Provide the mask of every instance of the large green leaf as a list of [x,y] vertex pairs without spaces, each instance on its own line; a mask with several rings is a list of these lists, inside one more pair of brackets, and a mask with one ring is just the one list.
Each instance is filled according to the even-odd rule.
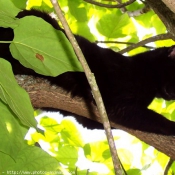
[[65,165],[69,166],[69,168],[75,168],[76,165],[74,164],[77,162],[78,158],[78,151],[75,147],[68,145],[62,147],[58,150],[56,158],[62,163]]
[[[15,118],[14,115],[8,106],[6,105],[0,100],[0,151],[14,159],[18,154],[18,153],[21,149],[24,143],[23,139],[23,135],[24,135],[21,129],[22,128]],[[2,161],[0,157],[0,162]],[[1,167],[1,162],[0,165]]]
[[81,66],[69,42],[63,33],[55,29],[49,24],[40,18],[31,16],[28,16],[20,19],[20,25],[14,29],[14,35],[15,33],[14,41],[11,43],[10,48],[12,54],[14,58],[18,59],[24,66],[35,70],[36,72],[40,74],[52,76],[56,76],[64,72],[69,71],[82,71]]
[[17,83],[12,71],[11,64],[10,66],[9,62],[1,58],[0,59],[0,97],[4,103],[8,104],[8,105],[11,109],[13,111],[23,124],[30,127],[31,126],[36,127],[36,121],[35,121],[33,116],[34,112],[28,95],[25,90],[20,87]]
[[[32,174],[45,175],[55,172],[55,174],[62,174],[59,170],[59,163],[55,158],[50,156],[49,154],[37,147],[31,146],[26,146],[19,152],[17,158],[15,159],[15,163],[11,166],[7,167],[6,171],[21,171],[22,175],[25,171],[29,171]],[[22,173],[23,170],[24,172]],[[51,171],[50,173],[48,172]]]
[[8,27],[14,28],[18,25],[18,21],[15,17],[18,13],[21,10],[17,8],[16,8],[14,4],[9,0],[0,0],[0,26],[5,27],[5,28]]
[[0,152],[0,170],[1,174],[6,175],[7,173],[7,169],[8,167],[13,165],[14,163],[14,159],[9,155],[2,152]]
[[80,134],[80,128],[79,130],[78,126],[75,121],[73,121],[70,119],[64,118],[61,122],[60,124],[55,120],[53,118],[49,118],[49,113],[47,118],[47,116],[41,118],[40,125],[44,127],[47,131],[58,134],[59,132],[61,135],[61,136],[65,143],[69,143],[68,144],[80,147],[84,146],[84,142],[82,136],[81,132]]
[[[130,19],[127,14],[122,14],[119,12],[116,13],[118,14],[114,13],[105,15],[98,21],[97,26],[98,31],[103,35],[109,38],[115,38],[122,37],[134,32],[135,29]],[[126,28],[125,30],[123,29]]]

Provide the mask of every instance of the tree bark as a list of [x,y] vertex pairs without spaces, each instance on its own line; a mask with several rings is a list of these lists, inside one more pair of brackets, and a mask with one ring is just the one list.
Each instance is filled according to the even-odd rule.
[[[172,35],[172,38],[175,42],[175,29],[174,31],[175,27],[175,13],[174,13],[160,0],[146,0],[146,1],[149,5],[159,17],[162,21],[166,27],[168,32]],[[175,8],[172,6],[174,6],[172,3],[171,8]],[[167,1],[169,0],[165,0],[163,1]],[[175,0],[171,0],[173,1]],[[170,7],[170,4],[169,5]]]
[[173,13],[175,13],[175,1],[173,0],[161,0],[165,3],[163,4],[167,4],[166,5]]

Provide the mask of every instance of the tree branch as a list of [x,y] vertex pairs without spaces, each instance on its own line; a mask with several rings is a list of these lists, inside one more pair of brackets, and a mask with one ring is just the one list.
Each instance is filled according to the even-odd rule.
[[171,35],[168,33],[166,34],[162,34],[151,37],[141,41],[135,44],[133,44],[130,46],[124,49],[119,51],[118,53],[122,54],[130,51],[134,49],[145,45],[146,44],[157,41],[162,40],[171,39]]
[[151,10],[149,5],[145,5],[143,8],[133,11],[126,11],[126,12],[130,17],[134,17],[139,16],[148,12]]
[[175,13],[175,1],[173,0],[162,0],[171,11]]
[[168,175],[168,171],[169,171],[174,161],[174,160],[170,158],[170,160],[169,160],[164,172],[164,175]]
[[[62,88],[51,85],[50,84],[46,79],[29,76],[23,75],[17,75],[16,78],[18,82],[18,84],[22,87],[28,92],[33,106],[37,108],[43,108],[45,107],[63,110],[94,120],[98,122],[102,123],[96,106],[90,103],[89,102],[79,98],[73,98],[64,90]],[[111,122],[111,126],[115,128],[123,130],[135,136],[146,143],[153,146],[154,147],[160,151],[166,154],[175,160],[175,137],[170,136],[166,136],[149,133],[133,130]]]
[[57,1],[58,0],[51,0],[52,3],[56,13],[59,19],[63,26],[65,32],[81,64],[83,68],[87,79],[92,91],[93,96],[97,105],[97,107],[99,111],[101,120],[103,121],[103,125],[105,130],[106,136],[108,141],[111,154],[114,167],[115,174],[122,175],[124,171],[122,168],[121,163],[117,154],[117,152],[114,140],[112,133],[111,128],[107,114],[102,98],[101,94],[97,85],[94,75],[91,71],[83,54],[74,36],[71,31],[67,22],[63,15],[60,7]]
[[[123,44],[130,45],[134,45],[136,44],[132,42],[128,42],[116,41],[97,41],[96,39],[95,43],[99,44],[97,43],[105,43],[109,44],[107,43],[114,44]],[[155,49],[155,47],[143,45],[140,46],[139,44],[139,47],[143,47],[149,49]],[[146,44],[147,44],[147,43],[146,42]],[[137,45],[137,47],[138,47],[138,46]],[[128,48],[128,47],[127,46],[127,48]]]
[[96,5],[101,7],[112,8],[122,8],[133,3],[134,2],[136,1],[134,0],[129,0],[129,1],[125,3],[121,3],[116,5],[105,4],[97,2],[93,0],[84,0],[85,2]]
[[169,33],[171,34],[171,38],[175,41],[175,14],[160,0],[161,1],[150,0],[146,0],[146,1],[151,8],[152,8],[162,21],[166,27],[168,32]]

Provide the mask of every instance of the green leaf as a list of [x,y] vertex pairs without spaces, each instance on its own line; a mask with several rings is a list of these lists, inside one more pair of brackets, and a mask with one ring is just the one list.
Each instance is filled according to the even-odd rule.
[[[43,175],[43,172],[46,171],[44,174],[48,174],[49,172],[47,171],[53,171],[57,170],[58,175],[59,174],[61,174],[58,169],[59,167],[59,163],[56,159],[52,157],[47,153],[39,148],[34,146],[27,146],[24,148],[20,150],[22,151],[18,152],[18,156],[15,160],[15,162],[13,166],[7,167],[6,171],[29,171],[30,173],[37,174],[41,174]],[[34,173],[34,171],[40,171],[42,172],[38,172]]]
[[[87,158],[94,162],[101,162],[107,160],[109,157],[110,159],[110,152],[107,150],[109,150],[109,146],[107,142],[105,141],[97,141],[99,142],[95,142],[89,143],[87,144],[83,147],[86,158]],[[109,153],[109,155],[108,155],[105,153]]]
[[[130,20],[127,14],[122,14],[118,12],[119,13],[115,14],[117,13],[109,14],[106,15],[102,17],[97,24],[97,29],[98,29],[100,33],[109,38],[116,38],[126,36],[126,32],[127,34],[127,35],[133,32],[134,28],[135,29]],[[124,29],[125,27],[125,31]],[[127,27],[127,31],[126,29]],[[129,25],[131,26],[128,26]]]
[[19,13],[20,9],[16,8],[16,7],[11,1],[7,0],[0,0],[0,26],[4,27],[5,28],[9,27],[14,28],[18,25],[18,20],[14,17]]
[[66,145],[68,146],[65,146],[59,149],[56,157],[59,161],[65,165],[68,165],[70,169],[70,167],[76,168],[75,167],[75,163],[77,162],[78,158],[78,152],[76,148],[72,146]]
[[47,117],[42,117],[40,121],[40,125],[44,127],[46,130],[54,133],[59,133],[63,128],[63,126],[62,126],[55,120],[46,116]]
[[76,19],[78,22],[84,22],[88,20],[87,17],[87,12],[83,4],[80,6],[80,2],[76,1],[68,1],[68,4],[70,12]]
[[[155,29],[158,35],[159,34],[166,33],[167,30],[165,26],[158,16],[155,14],[151,16],[151,20],[150,23],[152,24],[151,28],[153,26]],[[146,24],[146,21],[145,22]]]
[[29,126],[36,127],[36,122],[33,115],[34,113],[33,108],[30,101],[29,97],[25,90],[20,87],[17,83],[15,78],[13,74],[11,66],[9,62],[1,58],[0,59],[0,97],[4,103],[8,104],[8,105],[11,109],[16,115],[24,125]]
[[[79,175],[99,175],[99,173],[98,172],[94,172],[90,171],[90,173],[88,169],[86,170],[78,170],[77,173]],[[102,175],[108,175],[106,173]],[[70,172],[70,171],[69,170],[69,172]],[[111,175],[112,175],[112,174],[111,173]]]
[[4,152],[0,152],[0,174],[4,174],[4,175],[8,173],[6,171],[8,167],[13,165],[14,163],[14,159],[12,159],[12,157],[8,155],[3,153]]
[[81,23],[83,22],[77,23],[79,22],[75,21],[71,24],[71,28],[75,30],[77,34],[84,37],[90,41],[93,42],[95,41],[95,38],[90,31],[90,29],[87,24],[87,22]]
[[81,66],[69,42],[65,36],[62,32],[55,29],[49,24],[42,19],[37,17],[32,16],[28,16],[20,19],[20,25],[14,29],[15,36],[13,41],[10,46],[10,50],[14,58],[18,59],[24,66],[35,70],[36,72],[40,74],[52,76],[56,76],[64,72],[69,71],[82,71]]
[[132,152],[129,150],[122,148],[118,149],[120,151],[118,151],[120,159],[120,161],[124,164],[129,165],[127,164],[131,165],[134,159],[134,152]]
[[142,174],[140,169],[131,169],[127,171],[127,175],[141,175]]
[[[2,152],[8,155],[12,158],[15,159],[18,154],[19,150],[20,151],[24,144],[23,135],[24,135],[21,129],[22,128],[17,121],[14,116],[14,115],[8,106],[5,104],[0,100],[0,152]],[[1,163],[1,159],[0,157],[0,161]]]
[[62,125],[64,129],[61,131],[61,135],[64,140],[65,141],[71,145],[72,145],[80,147],[84,146],[84,144],[82,136],[79,129],[78,130],[78,125],[74,124],[76,123],[74,122],[69,119],[66,119],[66,118],[62,120],[61,125]]
[[22,0],[18,1],[14,0],[11,0],[16,7],[20,9],[25,9],[26,5],[28,1],[29,0]]

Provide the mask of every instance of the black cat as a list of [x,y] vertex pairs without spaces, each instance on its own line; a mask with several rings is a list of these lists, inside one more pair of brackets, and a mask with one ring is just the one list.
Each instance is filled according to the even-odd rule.
[[[175,100],[175,47],[166,47],[160,48],[130,57],[124,56],[109,49],[100,48],[94,43],[92,43],[80,36],[75,35],[78,42],[92,71],[95,75],[97,83],[101,92],[109,118],[112,121],[132,129],[167,135],[175,135],[175,122],[170,121],[154,111],[147,109],[148,106],[155,97],[160,97],[169,100]],[[68,91],[72,92],[73,96],[77,95],[85,98],[91,101],[93,101],[90,88],[83,72],[68,72],[56,77],[45,77],[55,84],[64,88]],[[0,44],[0,57],[7,59],[12,63],[14,73],[31,74],[38,76],[34,71],[26,68],[19,64],[19,62],[13,59],[9,51],[9,44]],[[42,18],[49,23],[55,28],[64,32],[58,25],[57,22],[45,13],[39,11],[33,10],[28,11],[24,10],[17,15],[17,18],[21,18],[25,16],[33,15]],[[9,28],[0,28],[0,40],[4,41],[13,40],[13,30]]]

